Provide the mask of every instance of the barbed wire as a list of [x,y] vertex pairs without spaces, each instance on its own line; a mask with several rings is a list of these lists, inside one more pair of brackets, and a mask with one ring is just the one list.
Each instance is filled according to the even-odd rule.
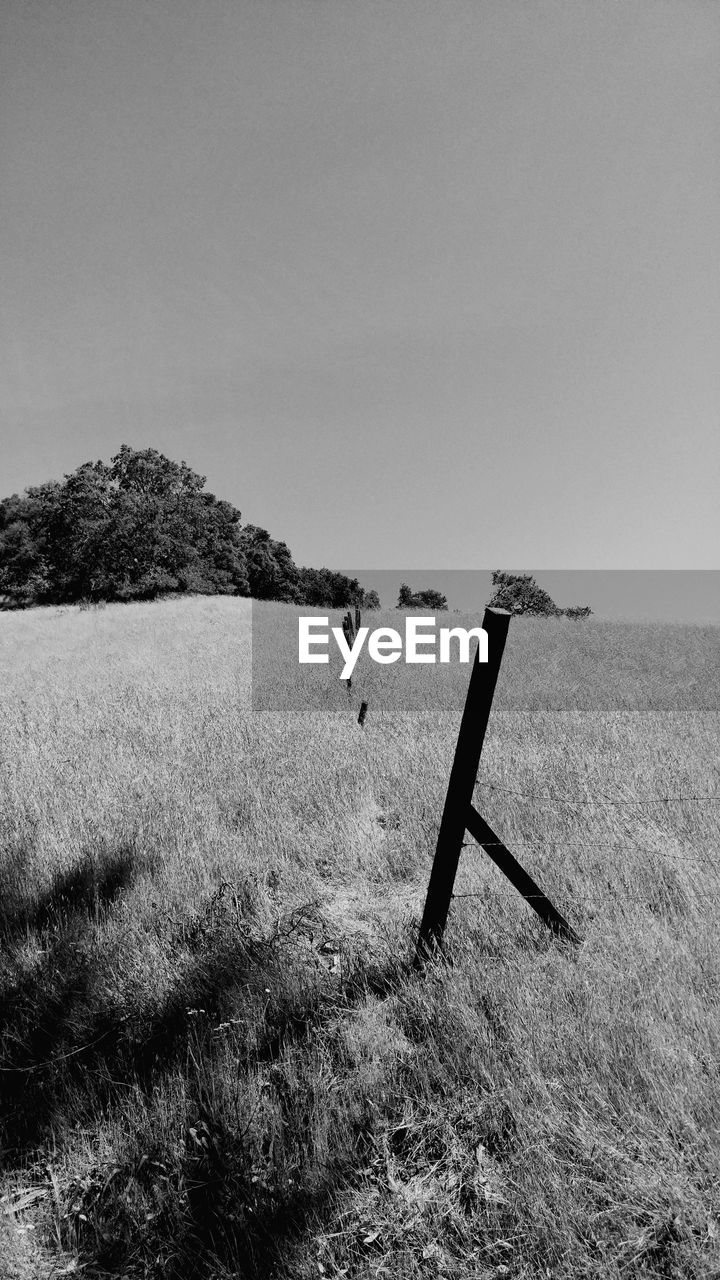
[[[595,794],[609,803],[622,807],[628,806],[639,807],[658,804],[720,802],[720,794],[711,793],[700,795],[645,797],[638,799],[613,796],[598,790]],[[546,791],[538,790],[521,791],[479,779],[475,783],[476,787],[480,786],[506,794],[515,796],[523,800],[540,799],[548,803],[565,804],[571,808],[580,805],[588,807],[598,804],[595,798],[569,798]]]
[[[651,865],[656,867],[668,860],[681,860],[690,864],[694,862],[705,864],[715,869],[720,873],[720,853],[712,853],[695,849],[685,850],[664,849],[660,851],[646,847],[635,850],[651,860]],[[572,846],[568,842],[551,837],[541,842],[529,841],[521,835],[519,841],[523,853],[528,852],[547,854],[549,846],[554,847],[561,845],[566,852],[587,850],[589,842]],[[507,841],[484,842],[480,844],[474,840],[470,842],[464,841],[461,848],[480,851],[487,848],[509,848]],[[593,842],[598,837],[592,837]]]

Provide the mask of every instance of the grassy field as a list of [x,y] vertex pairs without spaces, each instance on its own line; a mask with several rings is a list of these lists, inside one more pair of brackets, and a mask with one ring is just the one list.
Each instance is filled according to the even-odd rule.
[[461,861],[444,956],[416,974],[410,966],[458,724],[458,714],[431,693],[423,710],[406,716],[374,690],[365,730],[355,724],[362,679],[339,711],[291,714],[250,710],[250,605],[242,600],[195,600],[0,615],[1,718],[0,751],[0,1136],[2,1144],[0,1276],[12,1280],[70,1275],[226,1280],[232,1277],[424,1278],[719,1277],[720,1273],[720,875],[720,632],[716,629],[514,620],[476,791],[478,807],[585,939],[577,950],[555,942],[471,841]]

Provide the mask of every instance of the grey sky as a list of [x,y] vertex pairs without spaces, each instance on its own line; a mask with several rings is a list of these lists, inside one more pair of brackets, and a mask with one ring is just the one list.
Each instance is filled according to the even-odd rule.
[[5,0],[0,14],[0,366],[2,373],[0,492],[9,493],[130,445],[152,445],[207,474],[210,487],[289,544],[300,563],[386,565],[716,568],[720,530],[720,274],[718,270],[720,167],[720,6],[712,0],[500,0],[296,0],[101,0]]

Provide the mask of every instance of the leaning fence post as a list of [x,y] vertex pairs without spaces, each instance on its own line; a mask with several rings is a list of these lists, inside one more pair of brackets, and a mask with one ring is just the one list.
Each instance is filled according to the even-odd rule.
[[562,915],[475,808],[472,802],[482,748],[508,629],[510,615],[502,610],[487,608],[482,626],[488,637],[488,660],[483,673],[476,653],[455,752],[416,950],[415,963],[418,968],[441,941],[453,893],[454,882],[465,831],[469,832],[547,926],[559,937],[576,944],[582,941]]
[[488,662],[479,663],[479,645],[475,656],[446,797],[417,945],[417,960],[421,961],[442,939],[452,896],[454,883],[476,781],[481,753],[508,631],[511,614],[507,611],[487,607],[482,626],[488,637]]

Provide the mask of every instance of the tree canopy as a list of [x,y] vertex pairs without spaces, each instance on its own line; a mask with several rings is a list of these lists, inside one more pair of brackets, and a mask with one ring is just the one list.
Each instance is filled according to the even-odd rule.
[[532,574],[515,574],[503,571],[493,571],[492,578],[494,591],[489,603],[490,607],[506,609],[514,614],[523,614],[531,616],[565,616],[575,619],[579,619],[589,616],[591,612],[590,606],[573,606],[563,609],[558,607],[547,592],[537,584]]
[[145,599],[173,591],[246,594],[248,583],[240,537],[240,514],[234,507],[204,490],[205,478],[152,449],[135,451],[124,445],[110,463],[85,463],[61,482],[46,483],[0,502],[0,591],[11,605],[66,603],[79,600],[118,600]]
[[241,512],[205,489],[206,480],[184,462],[176,463],[154,449],[134,450],[125,444],[109,463],[87,462],[62,480],[45,483],[0,501],[0,604],[8,607],[95,601],[150,599],[168,593],[232,594],[334,607],[364,602],[360,582],[330,570],[297,568],[287,545],[255,525],[241,526]]
[[441,593],[432,589],[427,589],[417,592],[413,592],[409,585],[403,582],[400,587],[396,609],[418,609],[422,608],[443,611],[448,609],[447,598]]

